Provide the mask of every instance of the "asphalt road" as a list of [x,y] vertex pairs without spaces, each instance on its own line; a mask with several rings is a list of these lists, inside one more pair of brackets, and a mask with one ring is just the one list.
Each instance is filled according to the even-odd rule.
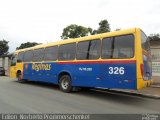
[[68,93],[64,93],[59,90],[58,86],[49,84],[35,83],[31,82],[25,83],[18,83],[15,79],[11,79],[8,77],[4,77],[0,76],[0,113],[128,113],[159,113],[160,111],[160,100],[156,99],[146,98],[135,96],[109,92],[103,92],[91,90],[78,92]]

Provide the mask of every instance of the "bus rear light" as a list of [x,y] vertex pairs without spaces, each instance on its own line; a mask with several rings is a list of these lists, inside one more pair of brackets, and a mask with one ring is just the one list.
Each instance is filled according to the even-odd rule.
[[144,75],[144,65],[142,64],[140,64],[141,74],[143,78]]

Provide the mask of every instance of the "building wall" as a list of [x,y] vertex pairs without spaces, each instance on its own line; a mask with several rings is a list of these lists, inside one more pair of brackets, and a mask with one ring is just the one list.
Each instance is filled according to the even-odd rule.
[[155,48],[157,49],[152,48],[151,50],[152,58],[152,72],[154,76],[160,76],[160,47],[159,49]]
[[4,66],[2,64],[2,58],[0,58],[0,67]]
[[160,76],[160,42],[156,41],[152,41],[151,44],[151,48],[152,62],[152,72],[153,76]]
[[152,62],[152,75],[155,82],[156,83],[160,83],[160,41],[151,41],[151,48]]
[[0,67],[4,67],[5,71],[5,74],[8,75],[9,75],[9,70],[10,62],[10,58],[8,57],[1,57],[0,60]]

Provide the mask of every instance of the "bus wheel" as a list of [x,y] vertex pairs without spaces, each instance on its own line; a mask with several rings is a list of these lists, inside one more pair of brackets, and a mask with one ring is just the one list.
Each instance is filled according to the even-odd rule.
[[23,81],[21,72],[18,72],[17,75],[18,82],[24,82],[24,79]]
[[68,93],[72,91],[71,78],[69,75],[62,75],[59,80],[59,86],[62,91]]

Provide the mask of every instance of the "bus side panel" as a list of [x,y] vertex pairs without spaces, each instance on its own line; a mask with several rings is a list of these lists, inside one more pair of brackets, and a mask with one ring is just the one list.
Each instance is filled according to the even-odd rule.
[[136,82],[137,84],[136,77],[136,63],[133,59],[132,63],[127,62],[127,59],[126,62],[122,64],[112,62],[107,64],[105,63],[98,62],[98,64],[88,64],[86,63],[82,64],[78,64],[78,62],[74,64],[75,63],[69,64],[70,63],[65,64],[61,63],[63,65],[59,65],[59,67],[66,70],[66,71],[70,71],[70,72],[72,75],[72,84],[73,86],[92,87],[98,87],[109,88],[113,88],[132,89],[136,89]]
[[[71,73],[72,73],[72,80],[73,80],[72,84],[73,86],[92,87],[98,87],[109,88],[113,88],[132,89],[136,89],[136,65],[135,63],[129,64],[131,63],[126,64],[127,63],[123,64],[77,64],[67,65],[63,65],[65,69]],[[113,67],[113,74],[112,72],[110,69],[110,68],[112,69]]]
[[71,71],[73,82],[72,80],[72,85],[75,86],[90,87],[97,87],[101,85],[101,81],[99,80],[100,76],[100,65],[98,64],[87,64],[83,63],[85,64],[76,64],[62,65],[60,66],[65,66],[65,69],[69,71]]
[[75,86],[82,86],[91,87],[100,86],[100,81],[98,81],[97,82],[96,77],[99,77],[100,73],[99,72],[99,65],[97,64],[68,64],[50,63],[43,63],[41,64],[46,64],[50,65],[50,69],[49,69],[46,67],[43,68],[40,64],[42,63],[36,63],[37,65],[33,67],[33,64],[31,63],[27,63],[25,64],[24,65],[24,74],[23,78],[32,81],[39,81],[53,83],[57,84],[58,82],[58,75],[63,72],[65,72],[69,73],[72,79],[72,85]]
[[[27,79],[33,81],[39,81],[53,83],[57,84],[58,82],[58,75],[62,72],[67,72],[71,75],[72,81],[72,86],[90,87],[94,87],[113,88],[119,88],[132,89],[136,89],[136,65],[135,63],[115,64],[86,64],[88,63],[79,64],[75,63],[77,64],[49,63],[42,63],[46,65],[41,65],[41,63],[40,63],[35,66],[34,66],[30,63],[24,65],[24,79]],[[112,70],[113,67],[113,72]]]
[[23,78],[31,81],[38,81],[52,83],[57,83],[57,75],[56,77],[57,71],[57,67],[56,63],[52,63],[54,62],[50,63],[33,63],[35,64],[29,63],[25,63],[24,66],[24,73]]
[[137,84],[136,77],[136,64],[134,63],[126,63],[124,64],[107,64],[101,65],[101,73],[102,78],[101,87],[109,88],[113,88],[128,89],[136,89],[136,82]]

